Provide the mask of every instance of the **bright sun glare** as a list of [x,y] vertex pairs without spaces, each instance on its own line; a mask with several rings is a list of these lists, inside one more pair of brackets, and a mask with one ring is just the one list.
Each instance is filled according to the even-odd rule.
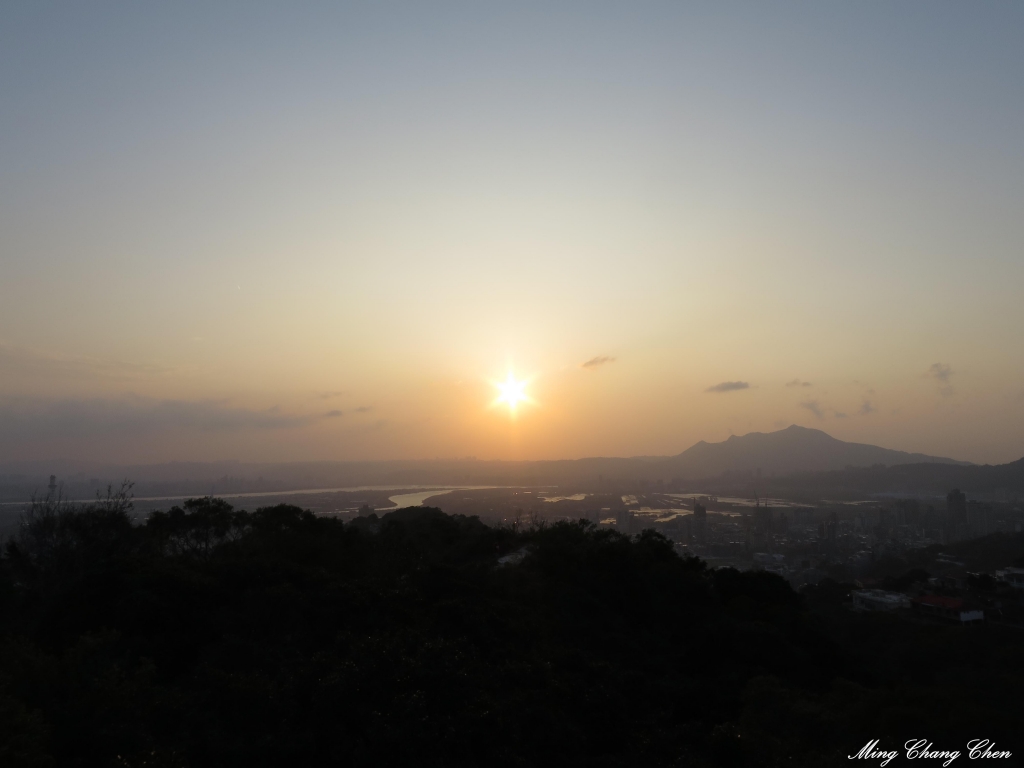
[[528,382],[525,380],[516,380],[512,372],[509,372],[507,378],[504,382],[493,382],[499,391],[499,395],[491,406],[505,404],[508,406],[510,413],[515,413],[518,403],[525,402],[531,402],[530,397],[525,393],[525,388]]

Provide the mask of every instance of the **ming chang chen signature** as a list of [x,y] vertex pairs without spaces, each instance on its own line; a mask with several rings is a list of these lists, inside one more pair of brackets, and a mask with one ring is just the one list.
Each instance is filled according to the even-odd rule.
[[[904,744],[903,750],[907,760],[932,760],[941,761],[942,766],[949,766],[963,754],[970,759],[1006,759],[1012,756],[1011,751],[996,749],[995,743],[987,739],[976,739],[967,743],[965,751],[938,749],[928,739],[911,739]],[[886,750],[879,747],[879,739],[868,742],[857,754],[848,755],[848,759],[879,760],[879,766],[886,766],[900,754],[900,750]]]

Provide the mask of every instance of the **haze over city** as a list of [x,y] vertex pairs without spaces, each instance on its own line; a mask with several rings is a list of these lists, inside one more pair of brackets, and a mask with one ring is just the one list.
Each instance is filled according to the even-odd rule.
[[11,3],[0,14],[0,461],[76,459],[126,463],[222,460],[269,461],[457,458],[521,460],[676,454],[696,443],[801,424],[849,441],[979,463],[1005,463],[1024,456],[1024,301],[1024,170],[1020,4],[749,4],[415,4],[274,5],[243,3],[161,6]]

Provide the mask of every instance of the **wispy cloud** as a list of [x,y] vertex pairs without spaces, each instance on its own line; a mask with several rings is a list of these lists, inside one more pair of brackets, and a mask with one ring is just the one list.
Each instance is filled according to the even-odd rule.
[[949,380],[953,372],[949,365],[942,363],[933,363],[926,374],[943,383],[947,383]]
[[799,407],[803,408],[811,412],[819,420],[824,419],[824,413],[820,403],[816,400],[807,400],[800,403]]
[[858,412],[861,415],[868,415],[877,411],[877,408],[868,400],[864,400]]
[[710,393],[724,393],[747,389],[750,387],[749,383],[744,381],[726,381],[709,387],[704,391]]
[[951,378],[954,372],[948,364],[937,362],[930,366],[924,375],[935,380],[938,386],[938,390],[941,395],[945,397],[951,396],[954,392],[951,382]]
[[343,416],[343,411],[335,409],[324,414],[324,418],[337,418]]
[[355,412],[363,414],[368,413],[373,409],[368,406],[361,406],[354,409]]
[[602,355],[600,356],[596,356],[582,363],[580,367],[589,370],[594,370],[602,366],[615,361],[615,357]]
[[118,360],[94,358],[82,356],[58,356],[7,344],[0,343],[0,369],[9,377],[23,376],[36,378],[41,377],[73,378],[78,381],[84,378],[123,380],[166,374],[171,369],[150,363],[127,362]]
[[834,416],[835,418],[844,419],[848,417],[848,415],[844,412],[835,411]]
[[794,379],[786,383],[786,387],[811,387],[812,383],[798,379]]

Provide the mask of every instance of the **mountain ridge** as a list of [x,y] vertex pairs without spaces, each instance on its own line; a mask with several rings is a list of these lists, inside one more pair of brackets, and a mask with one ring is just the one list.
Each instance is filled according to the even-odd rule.
[[867,444],[842,441],[821,430],[794,425],[772,432],[752,432],[741,436],[732,435],[723,442],[711,443],[703,440],[669,459],[680,471],[692,477],[695,473],[710,477],[727,472],[760,472],[777,475],[804,472],[833,471],[852,467],[867,467],[877,465],[893,466],[905,464],[934,463],[967,466],[971,464],[949,458],[902,451]]
[[437,485],[574,485],[603,487],[606,482],[658,481],[692,483],[727,476],[758,478],[758,470],[767,477],[842,471],[848,468],[891,467],[916,464],[956,467],[975,467],[967,462],[840,440],[820,430],[795,426],[769,433],[753,432],[714,444],[702,440],[674,456],[610,457],[533,461],[447,460],[412,460],[345,462],[175,462],[137,466],[111,465],[103,469],[62,471],[51,463],[18,480],[0,478],[0,501],[26,500],[32,493],[43,494],[49,474],[56,473],[60,482],[69,482],[66,491],[80,497],[90,497],[108,483],[118,484],[125,477],[135,481],[138,495],[214,495],[218,493],[282,491],[298,489],[367,486],[409,487]]

